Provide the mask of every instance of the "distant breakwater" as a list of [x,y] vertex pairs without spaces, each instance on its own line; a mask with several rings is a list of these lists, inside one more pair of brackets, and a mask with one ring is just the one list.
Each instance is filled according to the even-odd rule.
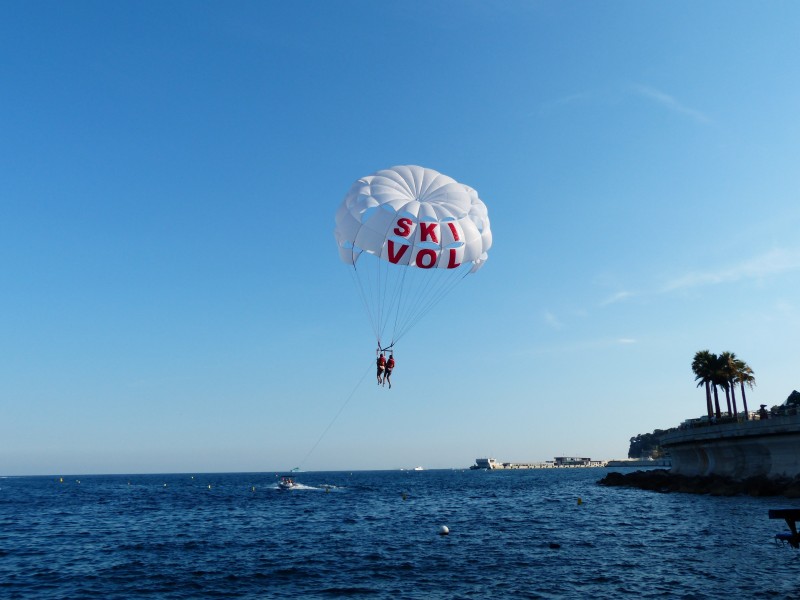
[[800,476],[792,477],[768,477],[764,475],[738,479],[721,475],[696,475],[692,476],[673,473],[664,469],[645,470],[628,473],[611,472],[598,482],[599,485],[611,487],[629,487],[664,493],[674,492],[720,496],[728,496],[745,495],[757,497],[765,496],[782,496],[788,498],[800,498]]

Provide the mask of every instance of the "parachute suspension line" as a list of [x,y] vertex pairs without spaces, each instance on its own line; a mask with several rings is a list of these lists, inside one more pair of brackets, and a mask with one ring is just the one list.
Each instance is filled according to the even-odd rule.
[[[377,343],[380,347],[386,336],[386,331],[391,319],[395,314],[394,306],[398,295],[402,292],[402,279],[397,275],[397,271],[392,271],[388,263],[369,253],[364,253],[360,258],[360,265],[353,264],[351,275],[358,290],[362,305],[369,319]],[[368,263],[374,260],[377,264],[373,265]],[[400,269],[404,274],[407,269]]]
[[[406,291],[402,299],[402,303],[398,305],[397,315],[396,324],[394,334],[394,339],[398,338],[398,329],[402,331],[416,310],[420,309],[421,301],[428,288],[429,281],[431,277],[429,273],[416,267],[409,267],[404,270],[404,278],[409,272],[410,274],[408,285],[403,287]],[[410,269],[414,269],[413,273]]]
[[[424,307],[424,312],[420,311],[419,315],[417,320],[421,319],[427,312],[432,310],[435,306],[447,297],[450,293],[458,284],[462,278],[453,277],[447,285],[442,285],[437,294],[429,298],[428,305]],[[417,322],[418,321],[413,321],[412,326]]]
[[368,285],[372,293],[370,308],[369,306],[370,316],[373,323],[374,332],[378,346],[380,346],[380,341],[383,337],[384,329],[384,288],[388,279],[388,273],[384,271],[380,260],[375,255],[369,254],[364,260],[369,261],[374,260],[376,263],[374,267],[368,264],[362,264],[362,272],[368,281]]
[[[397,299],[402,292],[403,288],[403,282],[406,270],[405,268],[399,270],[403,273],[402,277],[397,276],[397,269],[390,270],[390,263],[379,259],[378,264],[378,268],[383,270],[384,282],[381,300],[382,315],[380,326],[380,338],[385,339],[385,334],[389,325],[393,315],[396,315],[396,309]],[[389,275],[394,272],[394,276]]]
[[432,290],[422,303],[405,322],[401,330],[395,333],[394,342],[398,341],[444,298],[470,273],[470,269],[465,268],[461,274],[458,270],[451,271],[448,277],[439,277],[436,286],[428,286]]
[[401,321],[401,329],[406,329],[409,321],[415,320],[415,316],[421,312],[427,312],[426,308],[427,300],[437,287],[442,286],[442,281],[448,278],[452,271],[447,272],[437,268],[423,269],[416,267],[410,276],[414,281],[414,285],[409,286],[409,294],[407,297],[403,315]]
[[465,268],[463,274],[456,270],[450,272],[447,277],[440,277],[435,280],[436,285],[430,287],[431,292],[428,294],[425,305],[417,312],[420,316],[428,312],[453,290],[469,273],[469,270]]
[[[393,298],[397,296],[398,288],[402,289],[402,283],[398,284],[397,277],[393,275],[392,266],[390,263],[382,259],[380,254],[375,254],[371,255],[377,262],[376,268],[377,278],[375,288],[377,297],[376,302],[375,311],[377,315],[378,331],[377,337],[378,341],[378,346],[382,347],[381,340],[385,339],[386,328],[391,318],[393,302],[387,303],[387,298]],[[391,230],[394,226],[394,223],[389,223],[384,230],[384,238],[388,238]]]
[[[379,346],[386,330],[387,311],[385,304],[386,287],[391,283],[392,279],[389,275],[388,267],[386,263],[370,253],[363,253],[367,256],[362,255],[360,268],[354,265],[360,294],[377,342]],[[377,262],[374,266],[368,263],[371,261]]]
[[300,463],[296,469],[300,469],[317,447],[336,421],[363,382],[369,372],[374,366],[370,364],[356,385],[347,397],[333,418],[329,423],[312,447]]
[[380,325],[380,338],[383,339],[386,330],[386,326],[391,314],[391,306],[387,305],[386,301],[392,279],[390,276],[389,267],[389,263],[382,260],[377,260],[378,268],[383,277],[383,284],[381,289],[380,308],[381,312]]
[[399,335],[406,326],[409,320],[409,316],[413,314],[420,307],[421,299],[426,292],[427,284],[430,275],[414,267],[407,267],[404,271],[404,281],[402,297],[398,301],[398,305],[396,313],[396,322],[393,334],[393,340],[397,340]]
[[[354,262],[352,274],[375,336],[378,352],[389,350],[451,291],[470,271],[472,265],[466,264],[457,269],[422,268],[391,264],[374,254],[363,252],[360,257],[360,263],[357,267]],[[367,264],[372,260],[376,261],[376,265]]]
[[353,270],[350,274],[354,281],[359,292],[359,295],[372,327],[374,333],[377,339],[379,336],[378,324],[375,321],[374,314],[369,305],[367,292],[365,291],[363,282],[355,263],[353,263]]
[[395,299],[397,306],[396,310],[394,311],[395,317],[392,329],[392,334],[390,347],[394,345],[398,329],[398,321],[400,316],[404,298],[403,291],[405,288],[405,282],[406,276],[410,267],[408,267],[402,270],[402,275],[398,284]]
[[384,274],[381,263],[383,262],[376,257],[377,264],[376,275],[377,279],[376,284],[374,287],[376,296],[375,301],[378,329],[378,339],[380,340],[383,336],[383,296],[381,282],[383,278],[385,282],[388,278],[388,272]]

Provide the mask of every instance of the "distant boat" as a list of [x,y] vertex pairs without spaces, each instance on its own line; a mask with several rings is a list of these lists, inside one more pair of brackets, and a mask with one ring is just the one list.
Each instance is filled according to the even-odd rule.
[[415,471],[422,471],[425,469],[421,466],[418,466],[413,469]]

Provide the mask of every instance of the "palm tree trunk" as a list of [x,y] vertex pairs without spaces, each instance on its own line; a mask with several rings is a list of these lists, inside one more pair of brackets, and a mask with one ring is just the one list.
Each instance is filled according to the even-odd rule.
[[707,405],[707,411],[709,419],[711,419],[713,415],[713,409],[711,397],[710,386],[710,382],[705,380],[705,386]]
[[715,384],[713,387],[715,404],[716,414],[717,419],[721,419],[721,413],[718,394],[717,386]]
[[738,417],[737,404],[736,405],[735,390],[735,385],[733,381],[731,380],[730,384],[731,392],[731,396],[733,408],[733,413],[735,417]]
[[745,419],[749,419],[749,413],[747,405],[745,390],[744,382],[740,382],[743,404],[745,415]]
[[729,417],[732,413],[732,410],[730,398],[730,393],[728,387],[725,388],[727,407]]

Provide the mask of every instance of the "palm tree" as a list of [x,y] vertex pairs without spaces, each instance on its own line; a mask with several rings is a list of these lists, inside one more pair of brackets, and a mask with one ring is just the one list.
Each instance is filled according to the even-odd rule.
[[[738,409],[735,396],[736,382],[740,387],[745,418],[749,418],[749,413],[745,390],[745,386],[753,388],[755,384],[755,379],[752,369],[743,361],[737,358],[735,354],[727,351],[718,356],[708,350],[701,350],[696,353],[692,362],[692,367],[698,387],[704,384],[706,392],[707,411],[710,419],[715,412],[717,418],[721,417],[718,392],[718,386],[725,390],[727,403],[728,414],[738,417]],[[714,405],[712,408],[711,395],[711,389],[713,385]]]
[[712,373],[711,378],[715,396],[718,403],[718,398],[717,387],[721,387],[726,391],[727,414],[731,416],[732,412],[729,389],[728,378],[726,371],[726,361],[720,356],[715,355],[715,360],[712,369]]
[[737,359],[735,353],[725,351],[720,356],[721,375],[725,378],[726,397],[730,391],[729,399],[729,413],[730,411],[730,402],[732,401],[733,412],[732,413],[734,417],[738,416],[735,394],[736,364]]
[[755,384],[755,378],[752,369],[743,361],[737,359],[734,361],[736,372],[735,381],[739,383],[741,391],[745,415],[745,419],[749,418],[749,413],[747,405],[745,390],[745,384],[752,389]]
[[[695,375],[695,381],[698,381],[697,387],[705,386],[707,406],[707,412],[710,420],[713,415],[713,409],[711,399],[710,385],[712,381],[713,366],[717,357],[708,350],[697,351],[694,357],[692,364],[692,370]],[[717,415],[719,418],[719,406],[717,402]]]

